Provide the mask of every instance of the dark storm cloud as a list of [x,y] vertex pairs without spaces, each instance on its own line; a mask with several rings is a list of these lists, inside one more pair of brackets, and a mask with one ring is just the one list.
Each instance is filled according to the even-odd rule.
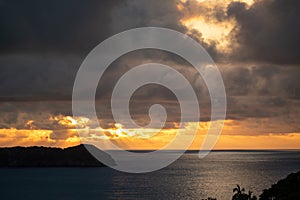
[[0,36],[0,42],[1,44],[0,51],[6,54],[10,52],[14,52],[28,53],[32,52],[39,53],[44,52],[67,53],[80,53],[85,55],[95,46],[112,35],[133,28],[148,26],[154,26],[170,28],[185,33],[187,29],[180,24],[181,15],[176,6],[176,0],[161,1],[151,0],[133,0],[129,1],[123,0],[116,0],[112,1],[108,0],[99,1],[95,0],[89,1],[79,0],[62,2],[58,0],[50,1],[44,1],[30,0],[25,2],[21,1],[16,1],[2,0],[0,6],[0,25],[1,29]]
[[180,24],[181,15],[178,11],[176,4],[177,0],[168,0],[164,1],[150,0],[129,0],[131,1],[126,1],[126,3],[120,6],[114,8],[112,12],[112,27],[117,33],[121,30],[127,30],[133,28],[147,26],[154,26],[170,28],[178,31],[185,32],[186,28]]
[[[85,56],[97,45],[105,39],[116,33],[132,28],[147,26],[157,26],[171,28],[183,32],[188,31],[179,23],[180,15],[173,0],[160,2],[155,0],[119,1],[89,1],[89,2],[78,0],[66,2],[56,1],[37,1],[31,0],[26,2],[18,1],[1,1],[0,8],[0,83],[0,90],[1,100],[53,100],[70,99],[75,78],[76,73]],[[159,60],[178,60],[176,56],[160,56]],[[120,69],[110,76],[115,76],[122,71],[122,63],[116,63]],[[153,57],[150,52],[142,57],[149,60]],[[133,60],[130,64],[134,63],[135,55],[126,59]],[[212,55],[215,48],[210,48]],[[153,55],[159,56],[158,52]],[[141,55],[137,56],[141,59]]]
[[7,1],[5,0],[0,3],[0,94],[1,101],[7,101],[16,100],[20,101],[25,100],[57,100],[66,99],[70,100],[72,88],[76,73],[81,63],[88,52],[95,46],[111,35],[110,27],[111,21],[110,12],[113,7],[119,5],[122,1],[85,1],[81,0],[69,1],[38,1],[32,0],[26,1]]
[[88,53],[93,47],[111,34],[109,24],[111,23],[110,12],[113,7],[118,5],[121,1],[116,0],[112,1],[101,1],[93,0],[88,2],[83,0],[65,1],[53,0],[55,1],[45,1],[31,0],[27,1],[9,0],[2,0],[0,6],[0,25],[1,29],[0,34],[0,51],[5,53],[12,52],[50,52],[48,51],[63,52]]
[[225,67],[221,67],[221,71],[223,76],[224,82],[228,96],[267,96],[272,97],[276,96],[281,98],[290,99],[299,99],[300,89],[298,82],[300,71],[299,67],[295,66],[279,65],[259,65],[249,66],[239,65],[237,66]]
[[70,99],[74,79],[77,69],[80,64],[80,59],[72,55],[63,55],[65,56],[57,55],[39,55],[32,54],[28,55],[0,55],[0,93],[1,97],[0,100],[37,100]]
[[235,2],[231,3],[228,7],[227,13],[229,17],[234,17],[238,23],[232,34],[234,39],[233,42],[236,42],[240,47],[235,49],[232,59],[237,59],[241,61],[260,62],[282,64],[300,64],[300,36],[300,2],[296,0],[260,0],[262,1],[257,1],[248,9],[245,3]]

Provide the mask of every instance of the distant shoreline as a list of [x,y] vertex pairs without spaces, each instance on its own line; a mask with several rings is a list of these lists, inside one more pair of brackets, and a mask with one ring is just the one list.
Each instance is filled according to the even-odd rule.
[[[273,149],[267,150],[269,149],[255,150],[250,150],[244,149],[246,150],[240,149],[236,149],[238,150],[233,149],[231,150],[202,150],[200,151],[209,152],[246,152],[244,153],[251,152],[294,152],[299,152],[300,150],[300,149]],[[127,150],[125,151],[141,153],[146,153],[155,151],[157,150]],[[199,153],[200,150],[186,150],[185,153],[188,154],[195,153]],[[185,150],[183,150],[160,150],[163,152],[181,152]],[[108,152],[113,151],[121,151],[119,150],[104,150]]]
[[[105,164],[115,165],[115,161],[106,153],[102,151],[91,145],[87,146],[89,149],[88,151],[85,145],[80,145],[76,146],[63,149],[59,148],[43,147],[36,147],[38,146],[30,147],[16,147],[0,148],[0,167],[63,167],[105,167]],[[102,163],[93,156],[101,157],[105,163]],[[93,152],[92,156],[89,151]]]

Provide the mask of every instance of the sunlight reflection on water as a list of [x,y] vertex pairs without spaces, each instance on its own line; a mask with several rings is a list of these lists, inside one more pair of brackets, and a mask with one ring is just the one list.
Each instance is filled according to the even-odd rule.
[[198,159],[198,154],[186,154],[173,164],[166,168],[156,172],[144,174],[133,174],[123,173],[107,168],[8,168],[0,169],[0,186],[3,199],[94,199],[198,199],[210,197],[215,197],[219,200],[227,200],[231,199],[232,191],[236,184],[251,190],[257,195],[261,194],[261,190],[269,187],[280,179],[285,177],[290,173],[300,170],[300,151],[291,151],[281,152],[213,152],[207,157],[201,160]]

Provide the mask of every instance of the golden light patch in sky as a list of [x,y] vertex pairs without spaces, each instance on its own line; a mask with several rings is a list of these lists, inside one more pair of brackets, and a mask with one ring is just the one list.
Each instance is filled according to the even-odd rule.
[[208,22],[201,16],[196,16],[198,17],[194,17],[183,20],[181,20],[182,25],[183,24],[190,29],[190,30],[195,29],[201,33],[204,41],[209,44],[216,43],[218,50],[222,51],[226,51],[229,49],[230,41],[227,37],[232,30],[234,26],[234,24],[230,22],[226,22],[220,23],[222,22],[216,23],[212,23]]
[[80,127],[84,127],[89,121],[89,119],[85,117],[75,118],[74,118],[70,116],[59,115],[57,116],[53,116],[48,119],[51,121],[55,121],[59,124],[63,126],[72,127],[76,127],[74,126]]
[[184,9],[184,8],[182,4],[178,4],[176,5],[178,10],[181,11]]
[[222,18],[222,20],[216,18],[216,11],[222,9],[226,14],[226,9],[229,4],[233,2],[244,2],[249,6],[253,4],[255,0],[197,0],[195,1],[189,0],[194,3],[190,5],[188,1],[181,1],[181,3],[178,3],[177,6],[178,11],[182,13],[183,17],[180,22],[185,26],[191,31],[194,29],[201,33],[201,37],[206,43],[210,44],[215,44],[216,48],[221,52],[226,53],[230,51],[231,40],[229,36],[236,24],[235,20],[232,18]]
[[197,2],[202,3],[217,4],[222,4],[220,3],[227,4],[228,4],[232,2],[241,2],[245,3],[249,5],[251,5],[256,1],[254,0],[196,0]]
[[215,147],[215,149],[232,149],[233,146],[235,150],[236,149],[299,149],[300,147],[300,133],[291,133],[287,134],[273,134],[254,136],[244,136],[240,135],[238,136],[234,136],[222,135],[219,140]]
[[[224,134],[220,135],[219,139],[215,145],[214,149],[247,149],[300,149],[300,133],[290,133],[288,134],[270,134],[253,136],[245,135],[246,136],[240,135],[226,135]],[[205,136],[205,135],[199,133],[190,147],[191,150],[198,150],[200,149]]]
[[104,128],[90,129],[84,129],[80,131],[81,135],[81,142],[86,143],[97,145],[100,143],[102,148],[103,146],[108,149],[114,149],[114,147],[110,145],[109,141],[113,143],[121,148],[130,149],[157,149],[161,148],[169,143],[175,136],[178,131],[177,129],[161,129],[163,130],[157,129],[144,128],[134,129],[126,129],[120,124],[116,124],[114,128],[102,129]]
[[30,120],[26,122],[24,126],[26,128],[32,130],[36,129],[37,127],[33,125],[34,121],[35,120]]
[[0,147],[22,146],[39,146],[60,147],[65,147],[72,146],[80,144],[80,140],[79,138],[75,136],[71,136],[65,139],[51,139],[51,134],[53,134],[53,130],[25,130],[12,128],[10,129],[0,129]]

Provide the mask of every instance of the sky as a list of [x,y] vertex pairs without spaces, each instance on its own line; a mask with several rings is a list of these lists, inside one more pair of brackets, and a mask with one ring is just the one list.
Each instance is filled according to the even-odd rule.
[[[72,146],[82,143],[91,143],[95,140],[108,140],[125,149],[158,149],[169,143],[177,134],[180,115],[179,103],[173,93],[158,85],[149,85],[139,88],[134,94],[130,103],[131,114],[136,123],[142,126],[149,124],[148,110],[151,105],[159,103],[165,107],[168,115],[165,127],[161,130],[146,128],[135,129],[114,121],[110,108],[110,99],[115,84],[122,75],[137,65],[152,62],[162,63],[172,67],[180,72],[189,80],[197,95],[202,117],[197,121],[187,121],[179,131],[188,141],[191,136],[191,130],[197,128],[197,135],[190,149],[199,149],[208,130],[210,117],[210,101],[207,95],[207,87],[202,79],[187,61],[171,53],[153,49],[134,51],[122,56],[112,63],[99,82],[96,97],[97,122],[84,117],[72,117],[72,90],[76,74],[83,60],[94,47],[114,34],[133,28],[152,26],[169,28],[188,35],[201,44],[214,60],[222,75],[227,95],[227,114],[222,133],[214,149],[300,149],[300,86],[299,82],[300,72],[300,2],[296,0],[167,0],[163,1],[149,0],[120,0],[86,1],[82,0],[64,1],[17,1],[0,0],[0,146],[41,146],[64,147]],[[79,139],[76,126],[87,131],[86,137]],[[182,147],[183,141],[177,144],[178,149]],[[104,132],[105,136],[98,134]]]

